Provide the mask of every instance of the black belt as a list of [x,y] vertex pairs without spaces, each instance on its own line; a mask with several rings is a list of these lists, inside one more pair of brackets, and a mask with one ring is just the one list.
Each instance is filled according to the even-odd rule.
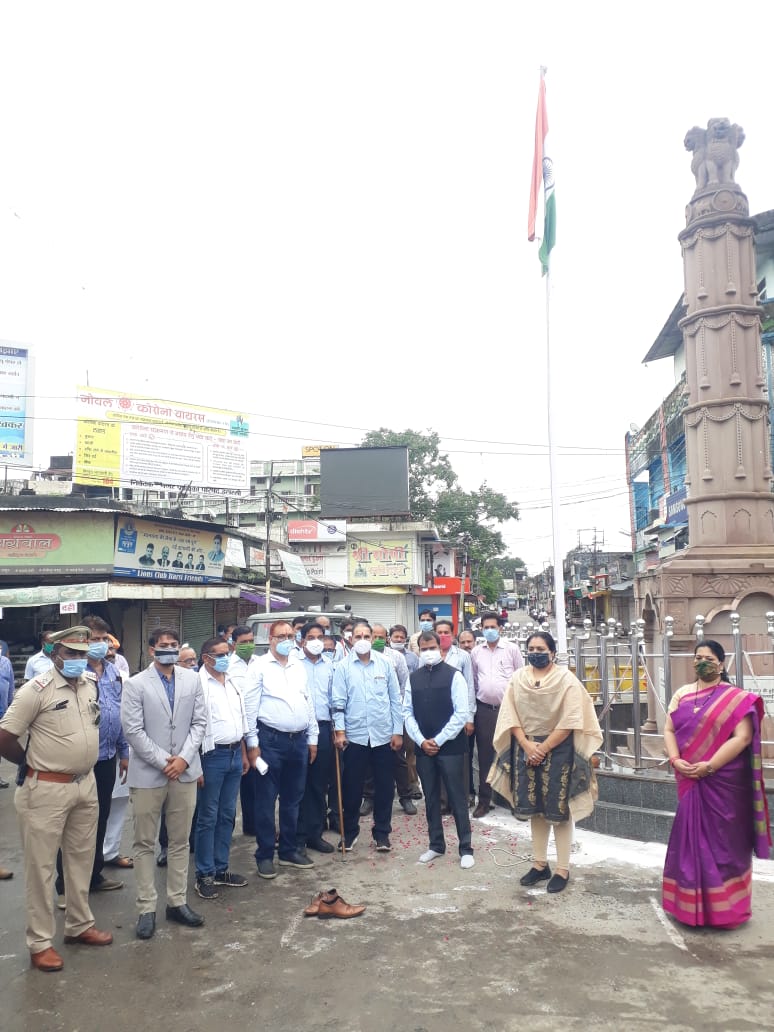
[[275,728],[260,721],[258,721],[258,725],[259,733],[262,729],[287,738],[292,740],[301,736],[306,736],[307,732],[307,727],[299,731],[292,731],[294,732],[285,731]]
[[500,709],[500,704],[496,705],[477,700],[477,707],[482,707],[489,710],[496,711]]
[[216,744],[215,747],[217,749],[228,749],[234,751],[241,748],[241,740],[234,743],[224,744]]

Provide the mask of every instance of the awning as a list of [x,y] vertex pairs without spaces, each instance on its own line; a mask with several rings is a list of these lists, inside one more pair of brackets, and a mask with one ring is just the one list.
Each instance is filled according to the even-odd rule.
[[611,584],[610,590],[616,592],[621,592],[625,591],[632,590],[634,582],[630,580],[628,581],[624,581],[619,583]]
[[240,593],[239,585],[235,583],[174,585],[167,583],[117,580],[107,583],[108,599],[122,599],[126,600],[149,599],[160,601],[169,600],[206,600],[238,598]]
[[[249,586],[239,585],[239,597],[253,603],[265,611],[266,599],[266,592],[258,586],[252,585]],[[270,604],[270,610],[275,611],[285,609],[291,607],[291,601],[288,597],[270,592],[269,596]]]

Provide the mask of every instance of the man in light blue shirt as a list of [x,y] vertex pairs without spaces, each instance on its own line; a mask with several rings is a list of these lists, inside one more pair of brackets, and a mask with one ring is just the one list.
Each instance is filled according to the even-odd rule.
[[390,852],[391,813],[394,794],[394,762],[392,754],[402,747],[403,720],[399,687],[393,666],[371,648],[372,630],[367,621],[356,621],[352,634],[353,653],[335,668],[332,696],[336,748],[343,749],[346,745],[343,779],[344,842],[347,852],[355,846],[359,832],[359,815],[365,777],[369,762],[374,776],[374,820],[372,832],[377,851]]
[[290,660],[303,668],[319,729],[317,756],[315,762],[307,767],[305,788],[299,811],[298,830],[298,848],[302,853],[307,847],[322,853],[334,853],[334,846],[323,838],[327,808],[326,801],[327,791],[332,779],[333,753],[331,710],[334,665],[323,656],[323,640],[327,632],[321,623],[309,622],[302,627],[302,658],[294,661],[292,652]]

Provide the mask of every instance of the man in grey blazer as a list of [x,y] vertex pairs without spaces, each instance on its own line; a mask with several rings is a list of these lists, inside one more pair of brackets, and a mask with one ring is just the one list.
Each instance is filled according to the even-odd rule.
[[124,683],[121,710],[122,727],[131,750],[127,780],[134,817],[134,867],[136,879],[138,917],[136,934],[139,939],[150,939],[155,931],[156,901],[154,847],[162,807],[166,804],[166,821],[168,833],[167,900],[166,919],[191,927],[203,925],[205,920],[187,905],[190,829],[196,802],[197,780],[202,774],[199,751],[207,723],[205,703],[201,682],[196,672],[175,665],[179,657],[179,633],[174,627],[157,627],[149,636],[149,651],[153,661],[146,669]]

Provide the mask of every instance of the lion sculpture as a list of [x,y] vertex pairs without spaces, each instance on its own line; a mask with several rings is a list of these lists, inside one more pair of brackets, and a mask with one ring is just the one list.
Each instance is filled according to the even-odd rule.
[[685,148],[693,153],[691,169],[696,179],[697,189],[715,185],[734,183],[734,174],[739,164],[738,149],[744,141],[744,132],[741,126],[732,123],[726,118],[713,118],[708,121],[706,130],[694,125],[686,134],[684,142]]

